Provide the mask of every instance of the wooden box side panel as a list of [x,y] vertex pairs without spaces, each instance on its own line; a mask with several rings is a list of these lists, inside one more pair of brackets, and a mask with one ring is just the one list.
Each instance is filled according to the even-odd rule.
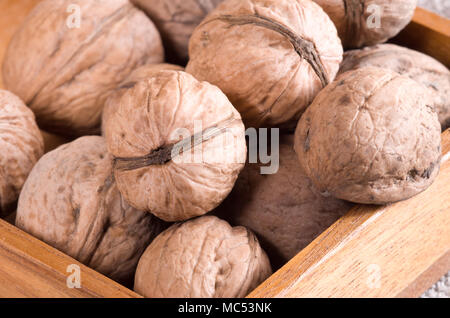
[[[140,296],[73,259],[0,219],[0,297],[78,297],[116,297],[127,298]],[[80,268],[81,288],[69,288],[67,281],[71,282],[74,264]]]

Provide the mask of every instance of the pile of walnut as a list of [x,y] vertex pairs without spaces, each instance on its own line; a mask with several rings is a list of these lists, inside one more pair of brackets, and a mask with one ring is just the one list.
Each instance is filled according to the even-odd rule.
[[[417,1],[352,0],[326,1],[293,0],[97,0],[42,0],[12,38],[2,67],[6,91],[0,91],[0,216],[11,215],[17,205],[16,226],[100,272],[130,287],[147,297],[243,297],[356,204],[386,204],[410,198],[430,187],[439,172],[441,155],[440,132],[450,124],[450,71],[431,57],[391,44],[379,44],[396,35],[411,20]],[[276,174],[261,175],[262,163],[247,163],[246,128],[259,128],[281,128],[279,167]],[[46,154],[38,126],[43,129],[77,139]],[[68,6],[78,5],[81,15],[78,27],[68,23]],[[188,65],[161,64],[166,61]]]

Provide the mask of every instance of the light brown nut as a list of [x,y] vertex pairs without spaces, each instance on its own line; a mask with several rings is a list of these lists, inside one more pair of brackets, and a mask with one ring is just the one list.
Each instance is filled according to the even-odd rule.
[[292,258],[351,208],[352,204],[336,199],[322,196],[299,166],[298,159],[293,147],[294,135],[285,135],[280,138],[279,156],[280,160],[278,172],[274,174],[262,175],[260,169],[263,164],[247,164],[241,173],[231,194],[213,213],[234,225],[245,226],[256,234],[263,248],[268,254],[274,268],[279,268]]
[[105,104],[102,114],[102,135],[104,135],[104,127],[103,123],[107,121],[107,119],[115,110],[113,106],[114,102],[107,102],[109,101],[113,101],[124,92],[123,91],[135,85],[140,81],[146,80],[161,71],[166,70],[182,71],[185,69],[182,67],[177,65],[164,63],[158,63],[156,64],[149,64],[139,67],[132,72],[118,87],[113,93],[111,93]]
[[153,298],[171,297],[176,298],[221,298],[244,297],[271,274],[270,263],[265,253],[261,248],[256,237],[244,227],[231,227],[228,223],[213,216],[204,216],[196,219],[172,226],[157,237],[146,250],[139,262],[135,278],[135,291],[146,297]]
[[[244,126],[240,116],[223,93],[216,87],[204,82],[200,82],[190,75],[179,71],[162,71],[145,81],[140,82],[124,91],[122,95],[113,97],[108,103],[115,110],[105,119],[104,130],[109,150],[115,157],[115,175],[120,191],[131,205],[141,210],[147,210],[166,221],[179,221],[202,215],[217,207],[229,193],[245,163],[246,155],[246,146]],[[176,148],[183,145],[183,149]]]
[[432,100],[424,86],[407,77],[386,69],[366,67],[345,73],[321,92],[302,117],[297,128],[295,140],[295,148],[301,164],[307,175],[321,192],[332,195],[338,198],[358,203],[383,204],[407,199],[423,191],[432,184],[439,171],[441,152],[441,130],[437,115],[431,106]]
[[411,21],[417,5],[417,0],[392,0],[388,1],[384,0],[313,0],[321,6],[330,17],[336,26],[344,47],[347,49],[373,45],[384,42],[395,36]]
[[99,132],[102,108],[107,97],[138,65],[163,62],[164,54],[161,39],[153,23],[127,0],[44,0],[39,3],[13,37],[9,45],[3,65],[3,77],[6,87],[23,99],[28,106],[35,112],[39,125],[49,131],[66,135],[81,135]]
[[19,200],[16,221],[18,227],[92,268],[122,283],[131,283],[139,258],[153,238],[163,230],[163,222],[146,212],[136,210],[127,204],[118,191],[112,172],[112,158],[107,152],[103,137],[91,136],[78,139],[71,143],[62,146],[42,157],[33,170],[25,184]]
[[189,40],[194,30],[207,14],[213,10],[222,0],[130,0],[145,12],[156,25],[161,34],[166,51],[168,61],[174,63],[185,65],[188,59],[188,48]]
[[438,114],[443,131],[450,126],[450,71],[442,64],[433,58],[422,53],[406,48],[392,44],[381,44],[375,46],[362,49],[349,51],[344,54],[344,59],[339,72],[341,74],[350,70],[356,69],[367,66],[386,68],[394,71],[400,74],[407,76],[428,87],[434,100],[432,105]]
[[13,211],[23,185],[29,173],[37,161],[43,154],[44,148],[43,139],[35,120],[34,114],[16,95],[4,90],[0,90],[0,217],[5,216]]
[[194,33],[190,41],[190,59],[186,70],[200,80],[205,80],[221,88],[241,114],[247,127],[262,127],[281,126],[285,128],[292,128],[306,108],[321,89],[334,79],[342,59],[342,47],[334,25],[320,7],[311,1],[283,0],[226,0],[204,20]]

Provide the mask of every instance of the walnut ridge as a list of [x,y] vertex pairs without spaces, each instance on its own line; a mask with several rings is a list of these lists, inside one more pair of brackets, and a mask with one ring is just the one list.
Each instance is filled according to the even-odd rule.
[[339,72],[341,74],[347,71],[367,66],[386,68],[408,77],[428,87],[434,100],[432,105],[438,114],[443,131],[450,126],[450,71],[442,64],[433,58],[422,53],[406,48],[392,44],[381,44],[372,47],[368,47],[360,50],[347,51],[344,55],[344,60],[341,64]]
[[295,147],[301,166],[317,188],[324,194],[330,194],[338,198],[358,203],[383,204],[407,199],[423,191],[434,181],[439,171],[441,151],[440,126],[437,115],[431,106],[432,99],[425,87],[411,79],[386,69],[367,67],[344,73],[318,95],[299,122],[296,133]]
[[146,212],[139,211],[129,206],[119,193],[113,174],[112,167],[113,158],[107,153],[106,145],[102,137],[93,136],[80,138],[73,142],[62,146],[42,157],[31,173],[20,196],[16,220],[16,226],[92,268],[122,283],[128,283],[132,280],[139,258],[152,239],[164,229],[164,223]]
[[[99,0],[95,1],[83,0],[44,0],[36,6],[13,37],[9,45],[3,65],[3,78],[6,87],[21,98],[34,112],[41,128],[60,134],[77,136],[99,132],[102,108],[107,97],[134,69],[143,64],[163,62],[164,54],[161,39],[153,23],[127,0]],[[70,14],[66,12],[70,5],[78,5],[81,13],[79,28],[68,25]]]
[[228,97],[241,114],[247,127],[265,127],[280,126],[291,129],[318,92],[334,78],[342,58],[342,48],[335,26],[320,7],[311,1],[273,0],[227,0],[218,6],[196,29],[191,37],[189,50],[191,58],[185,70],[200,80],[204,80],[218,86]]
[[244,227],[231,227],[228,223],[213,216],[204,216],[179,224],[173,225],[156,238],[145,251],[139,262],[135,278],[135,291],[146,297],[155,298],[165,297],[186,298],[211,297],[244,297],[271,274],[271,269],[269,261],[254,235]]
[[34,115],[18,97],[8,91],[0,90],[0,217],[12,213],[23,185],[29,173],[39,158],[43,155],[44,149],[43,139],[35,120]]
[[112,97],[107,103],[111,110],[105,118],[103,127],[109,150],[115,158],[114,170],[119,189],[129,203],[137,209],[149,211],[165,221],[180,221],[205,214],[218,206],[231,190],[245,162],[246,155],[245,130],[240,116],[223,93],[216,87],[204,82],[200,82],[190,75],[179,71],[162,71]]

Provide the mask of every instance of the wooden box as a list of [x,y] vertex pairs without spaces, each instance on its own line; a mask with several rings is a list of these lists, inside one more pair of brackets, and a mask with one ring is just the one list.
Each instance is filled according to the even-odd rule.
[[[450,269],[450,129],[442,135],[444,157],[439,177],[428,190],[410,200],[387,206],[357,206],[328,229],[276,273],[249,295],[249,297],[417,297]],[[0,297],[141,297],[135,293],[5,222],[0,219]],[[450,21],[419,8],[412,22],[393,42],[427,53],[450,67]],[[0,5],[0,64],[9,39],[26,15],[39,0],[1,0]],[[70,264],[78,264],[81,269],[81,289],[69,289],[65,283],[69,274],[66,270]],[[65,140],[45,134],[47,150],[52,149]]]

